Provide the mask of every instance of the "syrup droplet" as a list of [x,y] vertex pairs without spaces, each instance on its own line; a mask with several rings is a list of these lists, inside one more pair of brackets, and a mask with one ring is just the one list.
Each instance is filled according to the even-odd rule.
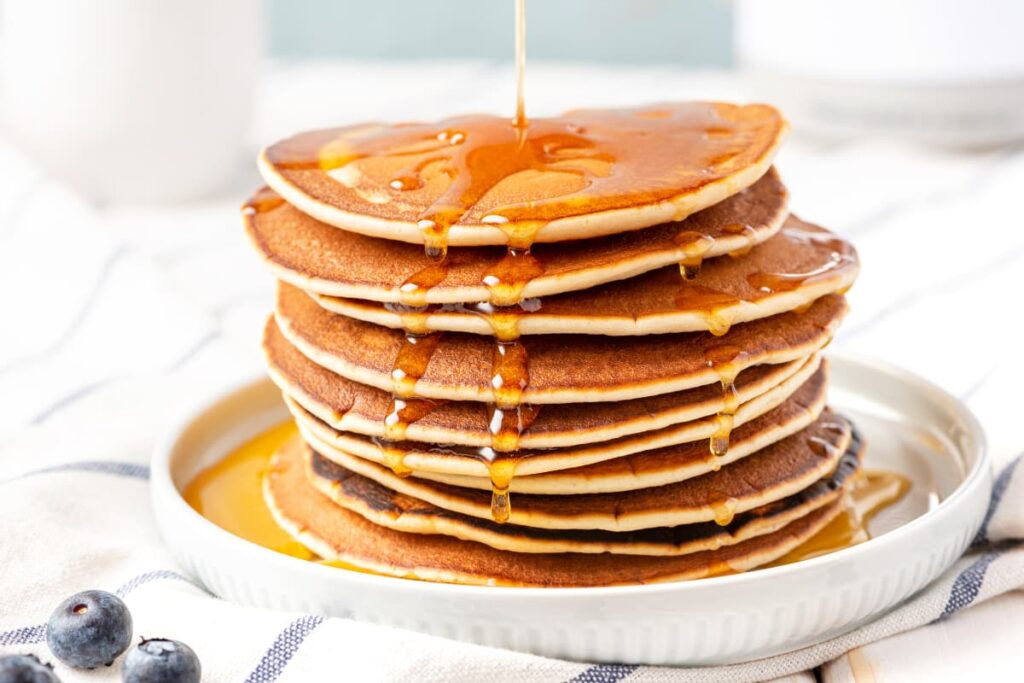
[[441,338],[441,333],[435,333],[423,336],[407,333],[397,355],[391,372],[392,392],[399,397],[407,398],[412,396],[416,384],[425,372]]
[[545,272],[545,267],[531,252],[529,248],[509,247],[505,256],[496,264],[489,269],[483,278],[483,283],[488,289],[490,293],[490,301],[494,306],[507,307],[520,303],[525,286],[531,281]]
[[392,401],[391,408],[384,421],[385,429],[384,438],[392,442],[405,441],[408,427],[412,424],[424,418],[446,402],[439,400],[416,398],[401,398],[395,397]]
[[269,212],[283,205],[285,201],[275,191],[268,187],[264,186],[257,191],[243,206],[242,211],[243,215],[254,215]]
[[678,233],[674,238],[675,243],[682,249],[682,255],[679,262],[681,275],[684,280],[694,280],[699,274],[704,257],[714,244],[714,239],[708,235],[694,231],[685,230]]
[[718,345],[708,349],[704,355],[706,365],[716,374],[722,387],[722,407],[715,416],[716,428],[709,442],[710,452],[717,457],[722,457],[728,453],[735,416],[740,404],[740,397],[735,385],[736,378],[741,370],[748,355],[742,348],[732,345]]
[[507,341],[497,340],[495,348],[492,369],[492,383],[494,402],[499,408],[508,409],[514,409],[521,403],[522,395],[529,383],[528,364],[528,356],[526,348],[518,341]]
[[488,468],[492,487],[491,511],[492,519],[500,524],[508,521],[512,510],[509,490],[518,460],[513,458],[504,458],[491,461]]
[[437,306],[425,306],[419,307],[396,303],[388,302],[384,304],[386,310],[399,316],[402,327],[407,333],[417,336],[426,336],[430,331],[427,321],[430,315],[437,310]]
[[384,464],[396,475],[402,477],[408,476],[412,473],[412,469],[406,466],[404,461],[405,459],[406,451],[395,446],[392,442],[385,439],[375,438],[372,440],[380,450],[383,456]]
[[395,446],[394,442],[405,440],[409,424],[423,418],[445,402],[434,400],[413,398],[416,384],[425,372],[441,338],[441,333],[421,336],[407,332],[395,360],[391,374],[392,386],[392,397],[391,406],[384,422],[384,438],[374,440],[382,452],[387,466],[398,476],[407,476],[412,470],[404,465],[405,450]]
[[518,450],[521,436],[532,425],[540,411],[540,406],[522,404],[512,408],[503,408],[493,405],[487,406],[490,413],[489,422],[489,429],[491,436],[491,446],[494,451],[501,453],[512,453]]
[[716,336],[725,336],[731,327],[731,316],[728,309],[742,301],[727,293],[716,290],[689,282],[684,282],[676,296],[676,305],[679,310],[694,312],[703,316],[709,331]]
[[727,454],[730,446],[730,440],[731,434],[734,424],[734,416],[727,414],[721,413],[716,416],[716,430],[710,438],[710,450],[713,455],[717,457],[722,457]]
[[739,502],[735,497],[730,497],[720,500],[711,502],[710,505],[714,518],[715,523],[721,526],[727,526],[733,522]]
[[438,285],[445,280],[448,274],[448,263],[446,259],[434,262],[413,274],[400,285],[399,296],[401,303],[410,307],[423,307],[427,305],[427,295],[430,289]]

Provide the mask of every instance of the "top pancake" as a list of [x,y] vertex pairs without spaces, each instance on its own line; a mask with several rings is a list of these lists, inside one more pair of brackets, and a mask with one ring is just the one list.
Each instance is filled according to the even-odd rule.
[[525,130],[500,117],[481,115],[455,117],[434,123],[374,124],[305,132],[269,146],[260,155],[259,166],[266,183],[302,212],[331,225],[354,232],[405,242],[467,246],[563,241],[627,232],[681,219],[750,186],[767,171],[788,127],[778,111],[769,106],[689,102],[660,104],[637,109],[572,111],[556,118],[531,120]]
[[[449,251],[443,279],[423,293],[422,302],[412,302],[405,282],[435,265],[420,246],[384,240],[336,229],[297,210],[267,188],[251,198],[243,211],[245,227],[253,244],[275,276],[298,287],[318,294],[394,303],[467,303],[492,301],[492,290],[483,283],[493,267],[500,263],[506,252],[502,247],[466,247]],[[686,219],[633,232],[576,242],[535,245],[531,253],[544,271],[526,282],[519,294],[525,299],[583,289],[634,276],[696,255],[708,258],[746,249],[775,235],[786,215],[786,190],[773,170],[749,188]]]

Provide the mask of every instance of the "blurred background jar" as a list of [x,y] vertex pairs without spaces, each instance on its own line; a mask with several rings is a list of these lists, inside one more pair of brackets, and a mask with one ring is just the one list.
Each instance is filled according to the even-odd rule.
[[136,202],[171,201],[204,196],[225,188],[244,162],[248,128],[262,46],[260,0],[0,0],[0,115],[14,143],[28,151],[47,170],[99,201]]
[[1024,2],[1013,0],[862,0],[855,2],[823,2],[819,0],[737,0],[734,37],[737,63],[744,68],[758,97],[779,104],[800,130],[833,137],[872,134],[950,146],[974,147],[999,145],[1024,140]]

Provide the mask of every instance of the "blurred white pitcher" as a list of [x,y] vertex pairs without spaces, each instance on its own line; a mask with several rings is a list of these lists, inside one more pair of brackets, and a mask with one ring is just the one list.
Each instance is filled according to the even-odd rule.
[[40,161],[46,169],[101,201],[169,201],[205,195],[223,188],[239,167],[246,138],[262,44],[261,0],[0,0],[0,88],[5,135]]

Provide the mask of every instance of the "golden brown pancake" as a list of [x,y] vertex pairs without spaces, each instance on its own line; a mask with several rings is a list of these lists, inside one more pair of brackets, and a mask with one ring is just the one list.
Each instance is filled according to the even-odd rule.
[[681,555],[708,550],[713,550],[771,532],[839,498],[859,468],[863,443],[855,433],[834,471],[795,494],[737,515],[725,525],[712,522],[620,532],[599,530],[545,529],[504,524],[456,513],[394,490],[342,467],[306,448],[309,480],[315,488],[345,509],[355,512],[375,524],[406,533],[442,534],[512,552],[547,553],[573,552],[648,555]]
[[812,537],[843,509],[839,500],[797,519],[777,531],[717,550],[672,557],[653,557],[613,554],[554,553],[546,554],[511,553],[442,535],[408,534],[380,527],[356,514],[343,509],[317,491],[308,481],[301,442],[295,439],[276,455],[264,480],[265,499],[277,522],[292,536],[322,558],[378,574],[431,581],[483,585],[554,586],[603,586],[701,578],[746,570],[773,561]]
[[[785,313],[736,326],[723,338],[706,332],[619,338],[586,335],[540,335],[524,337],[520,343],[527,357],[528,382],[521,394],[521,402],[531,404],[619,401],[679,391],[720,381],[720,376],[708,356],[728,350],[733,371],[761,364],[781,364],[808,356],[829,341],[846,311],[846,301],[839,295],[828,295],[814,302],[806,311]],[[389,391],[397,389],[391,375],[407,341],[405,333],[333,314],[320,307],[301,290],[283,283],[279,284],[275,318],[284,337],[312,361],[351,380]],[[494,339],[465,333],[438,333],[437,343],[412,391],[413,396],[437,399],[495,402],[498,397],[493,385],[496,345]]]
[[805,306],[824,295],[846,290],[853,284],[859,268],[855,250],[850,243],[825,230],[790,216],[781,231],[742,258],[718,258],[705,262],[697,278],[684,282],[676,264],[631,278],[526,303],[520,307],[496,309],[486,304],[479,306],[433,306],[415,309],[369,301],[312,294],[321,306],[333,312],[386,327],[407,329],[420,333],[437,330],[493,335],[569,334],[636,335],[728,329],[730,325],[763,318]]
[[330,225],[359,233],[399,241],[467,246],[515,243],[528,231],[530,242],[552,242],[614,234],[679,220],[749,187],[767,171],[788,126],[772,106],[689,102],[664,104],[629,110],[578,110],[554,119],[532,119],[524,132],[500,116],[464,116],[434,123],[393,125],[371,124],[302,133],[269,146],[260,156],[259,166],[265,182],[300,211]]
[[[682,221],[592,240],[534,245],[532,254],[544,271],[524,284],[520,295],[527,298],[545,296],[578,290],[630,277],[698,255],[706,259],[749,248],[776,234],[786,216],[786,191],[776,173],[772,170],[751,187]],[[279,278],[302,289],[326,295],[384,302],[412,303],[402,289],[410,278],[436,265],[419,245],[390,241],[336,229],[300,212],[268,189],[257,193],[243,212],[247,234],[269,268]],[[450,249],[442,280],[424,292],[425,303],[443,304],[491,301],[492,291],[483,281],[507,253],[503,247],[467,247]]]
[[[646,398],[598,404],[565,404],[545,406],[519,438],[520,448],[556,448],[608,440],[694,420],[712,415],[725,408],[724,393],[718,384],[705,386]],[[285,394],[318,418],[337,430],[377,437],[386,436],[385,423],[394,408],[392,395],[379,389],[348,380],[310,361],[284,339],[271,318],[265,327],[263,345],[269,375]],[[490,406],[479,402],[437,402],[426,403],[425,413],[407,425],[405,439],[412,441],[482,447],[492,445]],[[815,355],[783,364],[754,366],[740,373],[735,383],[736,397],[740,404],[750,401],[794,376],[809,377],[819,365],[820,357]]]
[[[730,520],[733,515],[781,499],[807,487],[833,470],[850,442],[850,423],[826,410],[818,420],[804,429],[708,474],[662,486],[610,493],[565,495],[516,494],[512,496],[510,523],[523,526],[553,529],[598,529],[621,531],[713,521]],[[492,501],[490,492],[433,482],[417,477],[399,477],[383,466],[363,460],[360,467],[346,467],[393,490],[454,512],[488,520],[492,518]]]
[[[721,456],[711,456],[707,440],[718,432],[718,419],[711,417],[619,438],[614,440],[558,449],[520,449],[507,457],[515,457],[517,482],[524,476],[567,470],[579,471],[586,466],[649,451],[663,452],[686,443],[699,442],[704,450],[701,462],[694,463],[677,456],[668,456],[675,466],[673,472],[693,472],[694,466],[708,470],[744,454],[743,443],[765,445],[771,436],[779,438],[812,422],[825,407],[827,370],[820,367],[808,378],[797,375],[740,407],[734,417],[734,428],[757,421],[758,430],[736,431],[743,438],[735,444],[739,451]],[[286,397],[286,402],[305,438],[323,453],[351,469],[361,470],[342,459],[347,455],[356,456],[377,463],[411,469],[420,475],[428,472],[483,478],[474,484],[480,488],[489,488],[488,462],[494,457],[490,448],[476,449],[467,447],[426,445],[413,442],[388,442],[334,430]],[[585,485],[615,486],[611,481],[599,482],[591,477],[582,477],[588,480]],[[564,492],[579,493],[578,485]],[[635,483],[635,479],[629,477],[624,483]],[[669,472],[659,472],[659,476],[668,476]]]

